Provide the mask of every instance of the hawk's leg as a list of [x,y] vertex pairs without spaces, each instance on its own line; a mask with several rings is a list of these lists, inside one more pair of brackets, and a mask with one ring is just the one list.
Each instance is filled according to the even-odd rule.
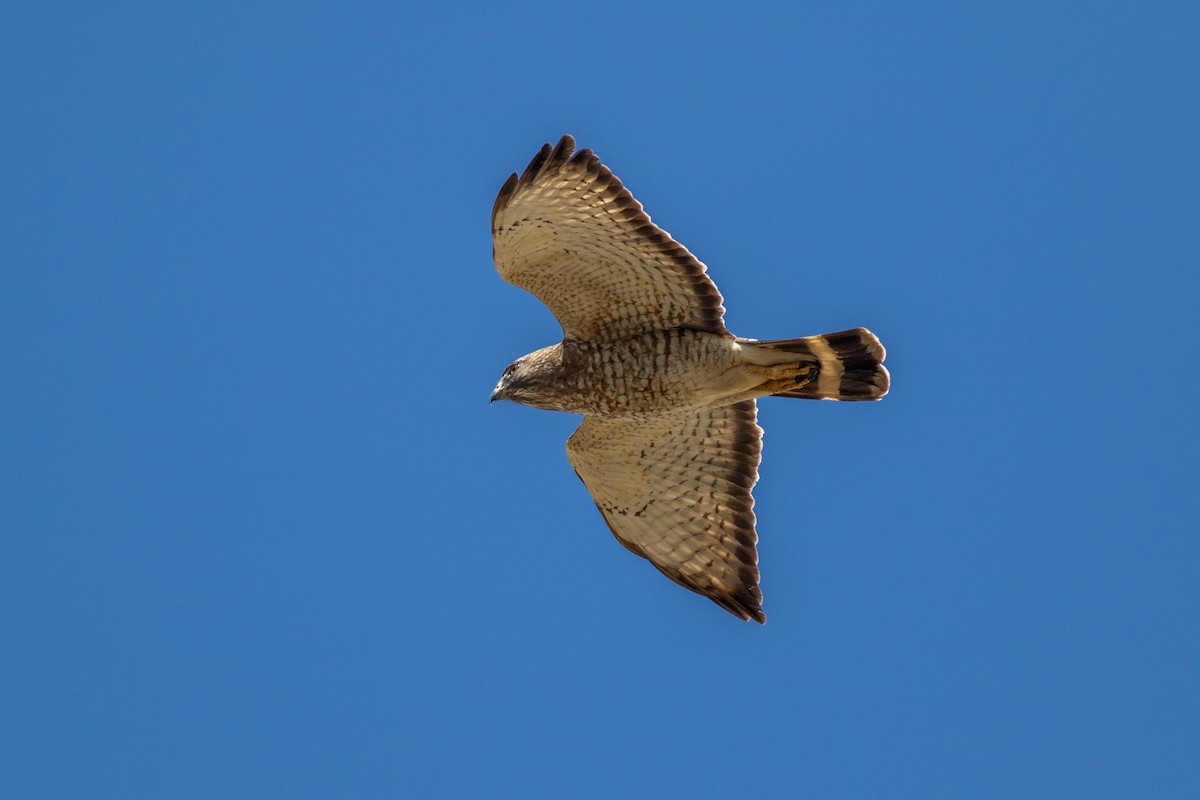
[[777,366],[770,369],[772,378],[760,386],[760,390],[765,390],[767,394],[773,394],[798,390],[815,380],[819,373],[819,364],[815,362],[801,362]]

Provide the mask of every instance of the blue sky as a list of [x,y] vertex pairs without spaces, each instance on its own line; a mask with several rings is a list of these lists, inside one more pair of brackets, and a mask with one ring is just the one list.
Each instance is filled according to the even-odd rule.
[[[1200,211],[1200,14],[1192,4],[889,4],[442,6],[205,3],[187,6],[10,4],[0,15],[0,449],[0,793],[7,797],[1091,797],[1191,798],[1200,792],[1200,569],[1196,345]],[[867,325],[887,344],[894,391],[878,405],[764,400],[765,458],[756,494],[767,626],[746,624],[664,579],[614,542],[563,454],[576,418],[486,401],[507,363],[560,335],[549,312],[493,272],[487,216],[502,180],[566,131],[597,151],[663,226],[710,266],[738,335],[779,339]]]

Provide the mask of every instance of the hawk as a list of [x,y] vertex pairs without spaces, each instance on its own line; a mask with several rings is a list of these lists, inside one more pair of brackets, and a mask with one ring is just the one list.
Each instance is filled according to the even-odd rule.
[[875,335],[864,328],[789,340],[761,341],[733,336],[723,325],[723,299],[700,261],[654,223],[630,193],[589,148],[574,152],[575,139],[565,134],[556,146],[544,145],[519,177],[515,172],[501,187],[492,212],[493,258],[501,278],[532,293],[551,310],[563,328],[563,341],[520,358],[505,369],[490,398],[583,415],[583,421],[567,442],[567,456],[617,540],[675,582],[708,598],[743,620],[765,622],[759,585],[752,489],[757,480],[763,430],[757,424],[756,398],[767,396],[857,401],[881,399],[890,387],[884,349]]

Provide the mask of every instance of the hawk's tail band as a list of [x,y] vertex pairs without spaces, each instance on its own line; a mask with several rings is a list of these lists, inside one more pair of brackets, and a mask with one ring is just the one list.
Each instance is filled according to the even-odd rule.
[[888,392],[890,382],[889,373],[883,365],[886,351],[876,336],[864,327],[834,333],[788,340],[764,341],[741,341],[741,345],[778,364],[791,360],[780,358],[783,354],[798,356],[798,366],[804,369],[795,386],[772,392],[774,396],[847,401],[878,400]]

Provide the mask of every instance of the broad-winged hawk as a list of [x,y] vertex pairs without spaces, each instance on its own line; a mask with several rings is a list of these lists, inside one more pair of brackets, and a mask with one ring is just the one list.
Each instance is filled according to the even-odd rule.
[[765,395],[836,400],[877,400],[888,392],[889,382],[881,342],[865,328],[790,340],[758,341],[734,336],[724,328],[722,298],[701,262],[652,222],[639,203],[590,149],[574,152],[574,139],[568,134],[554,147],[545,144],[520,176],[514,173],[501,188],[491,215],[495,265],[503,279],[529,291],[549,307],[563,327],[563,341],[520,358],[505,370],[491,397],[585,416],[567,444],[568,457],[618,541],[676,582],[707,597],[742,619],[763,622],[752,492],[760,459],[762,431],[756,420],[756,399]]

